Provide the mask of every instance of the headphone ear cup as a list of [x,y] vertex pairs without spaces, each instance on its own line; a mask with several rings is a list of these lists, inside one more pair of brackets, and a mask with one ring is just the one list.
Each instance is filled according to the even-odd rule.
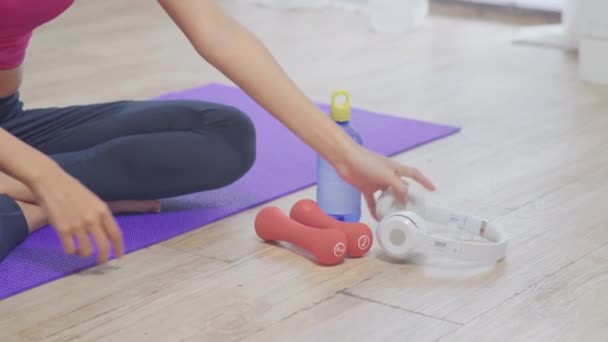
[[391,257],[399,259],[407,259],[417,253],[417,235],[422,234],[426,234],[427,230],[425,221],[416,213],[408,211],[400,211],[391,214],[382,220],[377,227],[377,234],[378,241],[383,250]]

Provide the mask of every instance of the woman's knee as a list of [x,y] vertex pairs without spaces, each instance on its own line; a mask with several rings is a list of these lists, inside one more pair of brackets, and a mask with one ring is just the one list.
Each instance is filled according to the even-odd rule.
[[207,111],[205,119],[206,123],[204,131],[211,131],[216,133],[239,154],[240,159],[242,162],[241,168],[247,170],[251,167],[255,160],[256,154],[256,132],[254,124],[250,117],[239,109],[231,106],[223,105],[218,105],[211,110]]
[[[223,161],[226,165],[217,165],[226,173],[227,181],[230,182],[239,178],[251,169],[256,159],[256,132],[254,124],[250,117],[238,108],[232,106],[220,104],[211,104],[203,102],[193,102],[192,105],[198,117],[192,127],[193,131],[202,135],[206,140],[210,136],[217,141],[215,153],[224,155],[217,159]],[[208,161],[203,161],[204,168],[208,168]]]

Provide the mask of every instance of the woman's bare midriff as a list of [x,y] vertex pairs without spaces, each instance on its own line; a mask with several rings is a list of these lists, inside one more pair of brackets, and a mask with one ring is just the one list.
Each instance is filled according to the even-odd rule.
[[0,98],[7,97],[12,95],[17,92],[21,85],[22,79],[22,67],[16,67],[18,68],[7,70],[0,70]]

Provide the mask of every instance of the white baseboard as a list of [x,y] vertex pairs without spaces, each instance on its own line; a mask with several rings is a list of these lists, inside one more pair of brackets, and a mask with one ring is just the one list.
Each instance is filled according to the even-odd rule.
[[577,42],[567,35],[563,25],[559,24],[553,25],[546,25],[530,27],[522,29],[511,41],[516,44],[536,46],[548,48],[552,48],[567,51],[577,51]]

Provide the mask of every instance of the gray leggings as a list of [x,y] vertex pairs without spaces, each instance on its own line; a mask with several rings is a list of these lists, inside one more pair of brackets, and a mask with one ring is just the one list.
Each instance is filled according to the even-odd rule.
[[[124,101],[67,107],[24,110],[17,94],[0,100],[0,126],[21,140],[51,157],[66,171],[105,201],[156,199],[171,197],[224,187],[239,179],[251,168],[255,160],[255,130],[250,118],[236,108],[220,104],[187,100],[149,101]],[[22,243],[23,237],[12,239],[6,237],[8,231],[19,230],[23,236],[23,227],[14,227],[16,222],[25,222],[16,218],[15,204],[7,195],[0,195],[0,249],[0,261],[16,246],[3,247],[5,242],[14,240]]]

